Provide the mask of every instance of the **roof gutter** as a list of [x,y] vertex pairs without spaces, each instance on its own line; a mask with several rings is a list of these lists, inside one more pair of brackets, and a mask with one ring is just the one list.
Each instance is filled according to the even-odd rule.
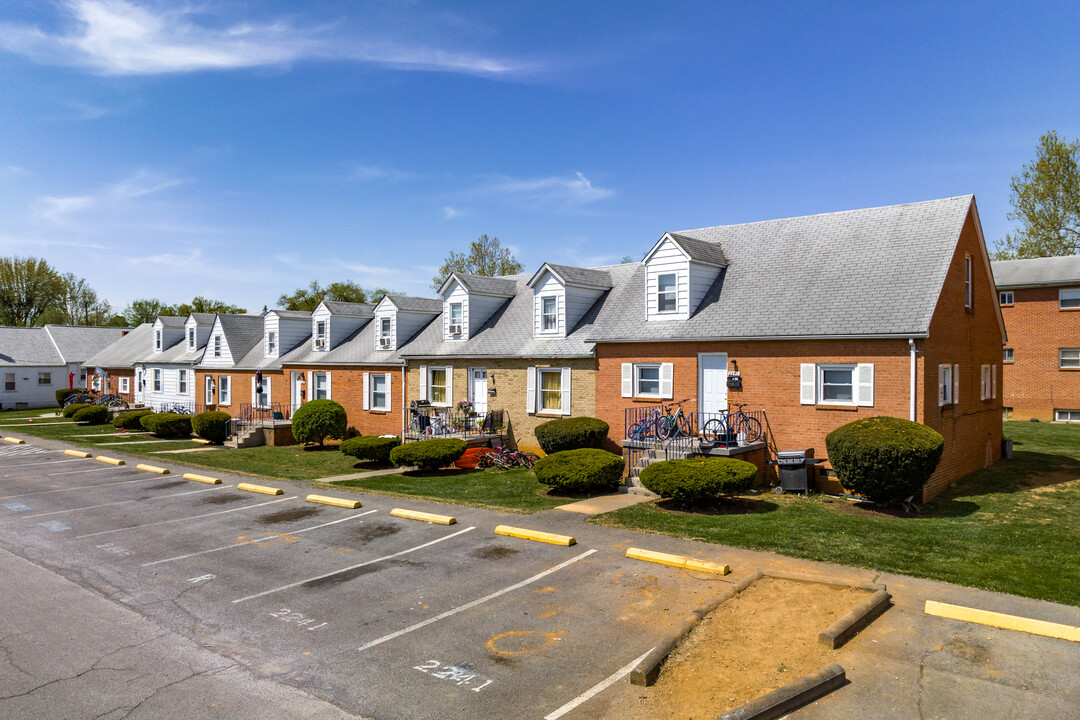
[[688,338],[671,337],[665,338],[586,338],[585,342],[598,344],[605,343],[643,343],[666,342],[737,342],[812,340],[852,340],[883,339],[902,340],[914,338],[923,339],[929,337],[928,331],[918,333],[871,334],[861,335],[787,335],[765,336],[703,336]]

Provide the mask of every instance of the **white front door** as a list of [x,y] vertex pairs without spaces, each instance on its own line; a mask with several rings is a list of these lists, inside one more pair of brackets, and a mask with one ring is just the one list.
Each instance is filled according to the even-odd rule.
[[727,411],[727,354],[699,354],[698,358],[699,370],[699,410],[702,414],[700,421],[702,426],[709,420]]
[[487,372],[486,368],[472,368],[470,371],[470,392],[474,410],[479,415],[485,415],[487,411],[488,383]]
[[291,411],[293,412],[300,407],[303,401],[302,397],[304,372],[292,372],[291,383],[292,388],[291,397]]

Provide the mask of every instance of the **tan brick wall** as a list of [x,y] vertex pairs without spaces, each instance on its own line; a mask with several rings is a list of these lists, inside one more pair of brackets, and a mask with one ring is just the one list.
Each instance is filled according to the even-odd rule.
[[[596,411],[596,362],[591,359],[538,360],[524,359],[479,359],[471,361],[457,359],[419,362],[410,362],[408,373],[408,400],[419,399],[421,367],[451,365],[453,369],[452,405],[468,397],[468,376],[470,368],[486,368],[488,372],[488,387],[496,391],[496,397],[488,397],[488,410],[505,410],[508,418],[508,445],[527,451],[541,453],[534,434],[536,426],[551,419],[573,416],[594,416]],[[526,413],[527,372],[528,367],[571,367],[571,416]]]
[[1012,408],[1012,419],[1027,420],[1034,418],[1044,421],[1053,421],[1055,409],[1080,410],[1080,371],[1059,369],[1059,348],[1080,348],[1080,310],[1059,310],[1058,287],[1014,289],[1014,305],[1001,307],[1008,335],[1007,347],[1014,349],[1014,362],[1005,365],[1003,371],[1003,405]]
[[[251,404],[253,399],[251,384],[255,375],[254,371],[239,371],[223,369],[195,369],[195,397],[196,411],[215,410],[226,412],[233,416],[239,413],[242,406]],[[280,404],[287,417],[289,404],[288,376],[277,370],[265,370],[262,378],[270,380],[271,402]],[[218,405],[217,400],[218,379],[223,376],[230,376],[230,405]],[[215,384],[215,393],[212,403],[205,403],[205,380],[206,376],[213,376]]]

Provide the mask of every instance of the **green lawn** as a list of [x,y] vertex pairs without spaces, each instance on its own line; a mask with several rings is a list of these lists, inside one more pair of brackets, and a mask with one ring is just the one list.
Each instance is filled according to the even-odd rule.
[[934,579],[1080,606],[1080,426],[1043,423],[1007,422],[1004,433],[1014,441],[1014,458],[973,474],[923,507],[918,517],[897,517],[855,509],[850,501],[813,497],[762,495],[741,497],[726,505],[720,504],[711,514],[685,513],[663,507],[666,503],[640,505],[592,518],[591,522],[867,568]]
[[562,498],[545,495],[546,488],[540,485],[532,471],[523,467],[510,470],[491,469],[476,471],[458,471],[435,475],[415,473],[403,475],[384,475],[358,479],[338,481],[328,484],[327,488],[352,488],[363,491],[387,495],[516,512],[533,513],[571,502],[577,498]]

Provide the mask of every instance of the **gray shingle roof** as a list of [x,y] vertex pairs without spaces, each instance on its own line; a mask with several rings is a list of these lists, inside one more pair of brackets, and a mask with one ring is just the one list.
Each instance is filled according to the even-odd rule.
[[309,339],[280,358],[280,365],[339,365],[343,364],[376,366],[381,365],[402,365],[402,355],[397,351],[381,351],[375,349],[375,341],[376,323],[369,321],[335,347],[327,351],[315,351]]
[[54,325],[50,324],[42,327],[0,327],[0,366],[56,366],[68,363],[83,363],[88,357],[100,352],[120,339],[125,328]]
[[773,337],[927,335],[945,275],[973,199],[972,195],[925,202],[686,231],[678,235],[721,245],[729,262],[690,320],[646,321],[645,268],[638,263],[635,280],[612,291],[608,301],[621,309],[609,322],[598,323],[589,337],[593,340],[674,340]]
[[386,297],[397,307],[399,311],[429,313],[442,313],[442,300],[435,298],[423,298],[411,296],[397,295],[387,295]]
[[130,368],[140,359],[148,354],[151,349],[153,327],[151,323],[143,323],[138,326],[105,348],[101,350],[83,362],[84,366],[91,367],[114,368]]
[[727,258],[724,254],[720,245],[678,233],[670,232],[666,234],[693,260],[722,266],[728,264]]
[[991,263],[996,285],[1000,289],[1004,289],[1029,286],[1080,284],[1080,255],[999,261]]
[[356,303],[337,301],[323,301],[323,305],[333,314],[341,315],[364,316],[368,316],[373,315],[374,305],[366,303]]
[[448,282],[452,277],[462,284],[469,293],[484,294],[506,297],[512,296],[516,291],[516,284],[513,280],[503,277],[492,277],[455,272],[445,281]]
[[161,323],[163,327],[170,328],[183,328],[186,323],[186,317],[168,316],[161,315],[156,318]]
[[277,309],[273,309],[267,312],[272,313],[284,318],[310,318],[313,313],[309,311],[289,310]]
[[545,269],[551,269],[565,284],[580,285],[588,287],[610,289],[612,285],[611,275],[606,271],[590,268],[581,268],[551,263],[545,263],[530,279],[528,283],[530,286],[538,279]]
[[207,326],[212,325],[217,315],[213,313],[192,313],[189,317],[195,320],[197,326]]
[[257,346],[261,346],[264,333],[264,318],[260,315],[223,315],[218,315],[218,321],[226,338],[226,342],[235,364],[247,355]]

